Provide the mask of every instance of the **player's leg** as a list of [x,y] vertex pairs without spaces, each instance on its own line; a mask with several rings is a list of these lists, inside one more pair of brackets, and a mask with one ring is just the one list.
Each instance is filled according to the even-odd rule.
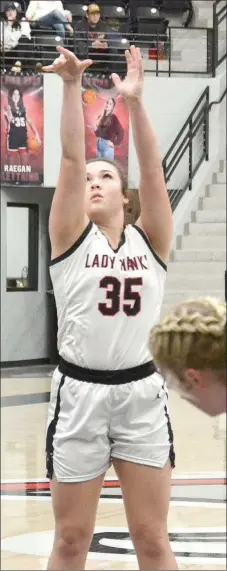
[[84,569],[87,555],[92,538],[95,522],[96,511],[104,476],[104,474],[88,482],[70,483],[58,483],[54,477],[51,483],[51,491],[53,508],[55,520],[55,535],[53,549],[48,564],[48,570],[58,571],[79,570]]
[[13,166],[17,163],[19,159],[18,150],[18,144],[17,137],[15,129],[11,129],[13,128],[11,126],[10,128],[7,135],[7,162],[9,166]]
[[96,155],[98,158],[102,158],[103,156],[103,138],[102,140],[99,136],[97,139],[96,148],[97,148]]
[[103,153],[104,158],[111,160],[114,160],[114,145],[110,142],[112,141],[105,140],[104,143],[104,155]]
[[21,166],[26,166],[28,163],[28,152],[26,147],[23,147],[19,149],[18,153],[20,158],[20,162]]
[[13,166],[19,162],[19,157],[18,152],[17,150],[13,151],[9,150],[7,152],[7,162],[9,166]]
[[63,375],[56,369],[53,376],[48,414],[48,425],[46,443],[47,475],[51,480],[51,490],[55,522],[55,537],[53,549],[47,569],[60,570],[79,570],[83,569],[91,540],[95,521],[96,510],[104,475],[110,464],[110,445],[108,435],[108,395],[109,387],[104,387],[87,382],[78,381]]
[[[168,413],[168,398],[162,378],[157,372],[152,375],[134,382],[119,386],[117,390],[113,416],[115,420],[111,427],[110,437],[113,441],[111,450],[115,468],[121,484],[130,532],[139,563],[140,569],[159,570],[169,570],[177,569],[176,562],[170,547],[167,528],[167,520],[170,496],[171,476],[171,466],[174,466],[173,436]],[[122,402],[120,408],[118,402]]]
[[170,495],[171,475],[171,468],[169,460],[164,468],[159,468],[135,464],[124,460],[114,459],[114,466],[120,482],[122,490],[129,529],[131,537],[136,553],[140,570],[158,570],[167,571],[177,569],[176,561],[171,549],[168,536],[167,521]]

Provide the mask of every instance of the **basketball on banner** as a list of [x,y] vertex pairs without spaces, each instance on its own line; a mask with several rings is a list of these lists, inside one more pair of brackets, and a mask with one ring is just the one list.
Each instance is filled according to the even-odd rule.
[[43,79],[42,75],[21,76],[3,75],[1,79],[1,182],[7,184],[39,185],[43,183]]
[[96,93],[92,90],[87,90],[85,91],[84,92],[82,96],[83,102],[83,103],[89,105],[93,105],[95,103],[96,97]]
[[39,145],[38,140],[31,136],[29,137],[28,138],[28,151],[35,154],[39,151]]

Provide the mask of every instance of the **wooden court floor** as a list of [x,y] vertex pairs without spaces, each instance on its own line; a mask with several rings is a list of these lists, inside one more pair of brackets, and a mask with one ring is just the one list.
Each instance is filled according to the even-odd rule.
[[[45,477],[45,460],[44,453],[46,420],[51,378],[48,374],[21,374],[5,377],[3,370],[1,409],[1,481],[1,521],[2,537],[1,570],[46,570],[48,555],[51,549],[53,534],[53,519],[50,500],[49,484]],[[173,472],[172,495],[169,517],[169,532],[171,543],[181,569],[199,570],[226,569],[226,548],[225,531],[226,527],[225,494],[225,417],[214,420],[198,412],[170,392],[169,400],[173,428],[175,436],[176,468]],[[95,531],[87,563],[87,569],[99,570],[110,569],[138,569],[135,555],[128,531],[119,485],[112,467],[107,474],[98,509]]]

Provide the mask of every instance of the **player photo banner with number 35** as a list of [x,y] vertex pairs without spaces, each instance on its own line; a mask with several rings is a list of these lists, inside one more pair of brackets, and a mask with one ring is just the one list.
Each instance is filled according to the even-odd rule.
[[5,184],[10,184],[33,185],[38,186],[43,183],[43,75],[22,76],[4,75],[1,78],[1,182]]
[[128,109],[124,99],[118,96],[110,78],[103,76],[98,78],[94,76],[89,77],[83,75],[82,95],[85,125],[86,149],[86,156],[87,160],[98,157],[105,159],[116,160],[121,164],[127,178],[128,170],[129,123],[129,118]]

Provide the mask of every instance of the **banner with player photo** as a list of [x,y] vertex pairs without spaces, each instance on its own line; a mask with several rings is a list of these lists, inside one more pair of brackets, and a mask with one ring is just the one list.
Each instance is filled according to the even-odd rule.
[[1,80],[1,182],[5,184],[10,184],[33,185],[37,186],[42,185],[43,181],[43,75],[38,75],[24,76],[2,75]]
[[86,74],[83,77],[82,94],[85,123],[86,151],[86,156],[87,160],[92,158],[99,157],[118,161],[123,167],[127,177],[128,172],[128,156],[129,134],[129,116],[127,107],[123,98],[117,95],[116,90],[110,78],[105,76],[97,77]]

